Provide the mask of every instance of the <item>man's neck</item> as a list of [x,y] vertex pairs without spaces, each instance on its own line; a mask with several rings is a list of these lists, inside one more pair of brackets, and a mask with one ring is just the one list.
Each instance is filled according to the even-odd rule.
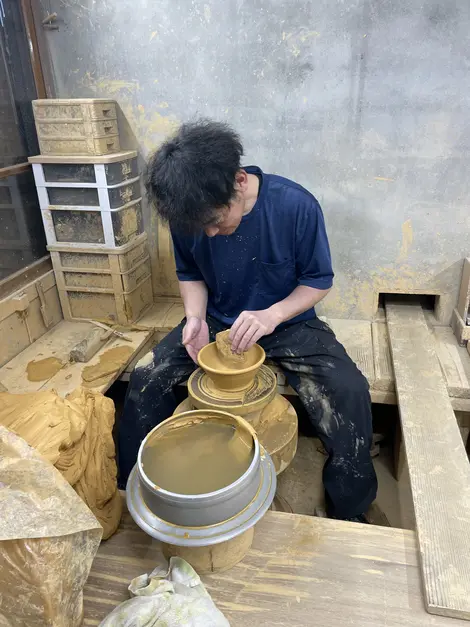
[[244,199],[245,205],[243,215],[246,215],[251,212],[258,198],[260,182],[258,177],[253,174],[247,174],[248,180],[248,187],[244,195]]

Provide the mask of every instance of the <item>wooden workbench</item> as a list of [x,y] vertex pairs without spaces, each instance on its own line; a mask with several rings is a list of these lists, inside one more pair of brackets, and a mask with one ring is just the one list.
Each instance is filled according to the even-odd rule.
[[[122,346],[131,348],[132,352],[127,359],[117,371],[111,373],[104,378],[105,382],[92,388],[103,393],[111,386],[132,359],[153,335],[153,330],[131,331],[126,331],[126,336],[130,338],[130,342],[114,337],[103,343],[102,348],[86,363],[68,363],[68,357],[71,349],[87,336],[93,325],[87,322],[76,322],[62,320],[45,334],[0,368],[0,382],[9,392],[19,394],[55,389],[59,395],[64,397],[82,384],[82,373],[84,368],[98,363],[102,355],[110,349]],[[55,356],[64,362],[64,367],[51,377],[42,381],[29,381],[27,375],[27,367],[29,362],[43,359]]]
[[[227,572],[203,577],[203,581],[217,605],[226,616],[232,627],[288,627],[310,625],[317,627],[415,627],[468,627],[468,622],[428,614],[424,607],[415,536],[414,532],[383,527],[378,527],[292,514],[268,512],[256,528],[253,547],[241,563]],[[133,577],[153,570],[160,545],[138,528],[126,512],[118,532],[100,548],[84,591],[85,609],[84,626],[97,625],[118,604],[128,598],[127,586]]]

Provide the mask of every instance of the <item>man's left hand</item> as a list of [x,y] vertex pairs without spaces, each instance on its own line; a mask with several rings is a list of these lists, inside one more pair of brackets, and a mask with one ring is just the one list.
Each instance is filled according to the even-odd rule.
[[229,336],[231,343],[232,351],[239,354],[247,350],[257,342],[261,337],[271,334],[280,323],[282,321],[272,308],[255,311],[243,311],[232,325]]

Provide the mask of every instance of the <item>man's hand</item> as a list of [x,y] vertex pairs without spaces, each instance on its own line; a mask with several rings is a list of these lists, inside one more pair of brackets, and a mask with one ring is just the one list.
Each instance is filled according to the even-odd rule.
[[243,311],[232,325],[229,336],[229,340],[231,341],[232,351],[239,354],[247,350],[252,346],[263,336],[271,334],[282,320],[273,308],[256,311]]
[[209,343],[209,329],[206,321],[197,317],[188,317],[182,335],[182,342],[193,361],[197,364],[197,357],[200,350]]

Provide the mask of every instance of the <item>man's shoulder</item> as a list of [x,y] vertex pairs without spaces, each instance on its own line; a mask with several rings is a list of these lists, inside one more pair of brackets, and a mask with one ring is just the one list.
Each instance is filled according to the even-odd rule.
[[279,199],[282,203],[284,208],[289,207],[296,209],[304,208],[305,209],[320,209],[319,202],[312,193],[301,185],[292,180],[282,176],[274,174],[266,174],[269,196]]

